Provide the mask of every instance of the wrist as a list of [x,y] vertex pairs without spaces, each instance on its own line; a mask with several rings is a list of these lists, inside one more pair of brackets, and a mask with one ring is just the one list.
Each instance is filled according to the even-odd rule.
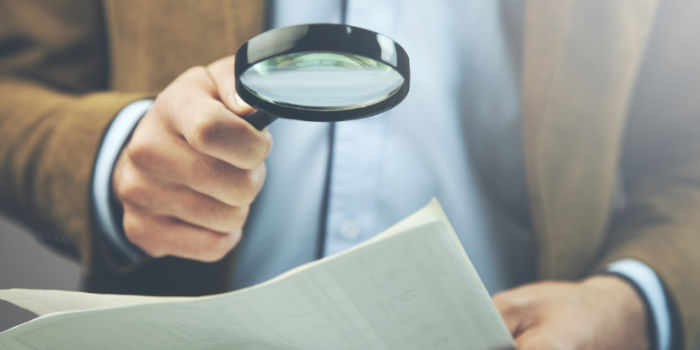
[[115,200],[112,190],[112,175],[114,167],[124,145],[129,139],[131,133],[141,118],[151,106],[153,101],[149,99],[134,101],[122,109],[116,116],[106,131],[99,149],[93,171],[91,200],[92,204],[92,210],[97,226],[97,240],[102,248],[111,267],[119,271],[128,270],[144,259],[145,255],[127,240],[123,233],[121,222],[121,204]]
[[614,308],[617,322],[625,328],[629,337],[628,342],[632,348],[641,349],[649,349],[651,343],[649,335],[649,322],[645,300],[633,284],[624,278],[614,274],[605,274],[590,277],[582,281],[581,285],[605,299],[608,307]]

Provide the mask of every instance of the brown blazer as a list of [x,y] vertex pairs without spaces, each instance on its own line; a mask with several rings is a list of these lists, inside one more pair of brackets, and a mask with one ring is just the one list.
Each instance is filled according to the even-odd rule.
[[[677,80],[700,81],[699,71],[672,71],[668,67],[689,66],[688,62],[700,62],[697,36],[700,2],[687,0],[675,8],[660,0],[564,0],[560,1],[528,0],[524,22],[522,82],[522,108],[524,148],[531,214],[537,236],[535,268],[540,279],[578,279],[611,261],[627,257],[639,259],[655,269],[668,289],[680,315],[688,348],[700,334],[700,263],[700,102],[696,91],[676,88]],[[0,7],[0,208],[32,227],[44,241],[82,260],[87,290],[172,295],[213,293],[227,289],[231,274],[231,256],[213,265],[172,258],[153,260],[129,271],[119,271],[112,266],[90,221],[89,192],[93,163],[103,132],[117,111],[133,100],[155,94],[189,66],[206,64],[232,53],[244,41],[262,29],[263,2],[239,0],[103,0],[64,0],[47,2],[38,0],[5,0]],[[624,213],[613,216],[613,193],[620,179],[628,195]],[[682,107],[680,112],[666,113],[670,105]],[[661,34],[654,29],[663,26],[673,28]]]

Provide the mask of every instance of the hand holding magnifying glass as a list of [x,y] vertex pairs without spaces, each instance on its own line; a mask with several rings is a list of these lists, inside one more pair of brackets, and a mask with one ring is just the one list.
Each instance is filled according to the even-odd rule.
[[[276,29],[257,36],[241,47],[236,56],[223,58],[205,67],[192,67],[173,80],[158,96],[136,127],[128,143],[121,152],[113,172],[101,186],[113,188],[116,199],[124,210],[121,218],[125,238],[116,229],[104,236],[119,249],[116,259],[131,263],[142,259],[145,252],[154,257],[173,256],[204,261],[215,261],[226,255],[240,239],[250,205],[261,189],[266,173],[264,161],[271,147],[271,134],[252,130],[239,116],[250,112],[250,106],[240,106],[233,97],[235,92],[258,111],[243,118],[261,130],[277,117],[316,121],[337,121],[365,117],[385,111],[399,103],[407,95],[409,84],[408,57],[403,49],[388,37],[363,29],[343,25],[313,24]],[[117,214],[113,222],[120,222]]]
[[388,37],[366,29],[338,24],[306,24],[275,29],[263,33],[249,40],[236,53],[235,71],[237,92],[243,100],[259,111],[245,118],[258,129],[263,129],[278,117],[312,121],[340,121],[367,117],[386,111],[401,102],[408,93],[410,80],[409,59],[404,49]]

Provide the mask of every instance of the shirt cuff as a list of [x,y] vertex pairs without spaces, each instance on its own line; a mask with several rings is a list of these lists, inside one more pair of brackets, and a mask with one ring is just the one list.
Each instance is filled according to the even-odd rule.
[[123,232],[121,222],[122,210],[112,192],[112,175],[114,167],[124,146],[129,139],[133,130],[145,113],[149,110],[153,103],[152,99],[146,99],[132,102],[121,110],[115,117],[106,132],[99,149],[94,168],[92,183],[92,203],[98,227],[102,236],[107,243],[117,265],[131,264],[141,260],[146,256],[139,248],[129,242]]
[[630,282],[636,285],[637,289],[645,299],[653,324],[653,331],[655,331],[655,343],[653,348],[659,350],[667,350],[671,349],[672,334],[672,328],[671,317],[664,288],[662,283],[655,271],[643,262],[633,259],[623,259],[612,263],[606,267],[606,272],[616,274],[626,278]]

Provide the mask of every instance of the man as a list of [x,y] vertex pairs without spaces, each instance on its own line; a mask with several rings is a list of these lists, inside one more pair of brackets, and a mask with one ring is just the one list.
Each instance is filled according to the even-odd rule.
[[[494,300],[521,348],[644,348],[669,339],[668,324],[691,346],[698,334],[698,303],[694,302],[700,283],[692,271],[700,264],[695,248],[699,246],[698,225],[700,158],[696,102],[689,86],[677,82],[695,81],[692,68],[700,50],[682,35],[694,32],[698,5],[649,1],[548,3],[528,0],[518,13],[507,6],[490,8],[449,2],[441,6],[416,3],[402,7],[403,13],[426,17],[425,38],[401,26],[417,25],[399,20],[385,28],[406,45],[413,64],[413,94],[390,114],[354,124],[318,125],[279,123],[260,133],[242,119],[253,110],[237,99],[233,86],[233,53],[241,43],[262,29],[263,6],[234,0],[215,2],[116,1],[50,4],[7,1],[2,20],[1,103],[2,209],[35,226],[46,242],[79,256],[86,270],[86,289],[97,291],[170,294],[208,294],[259,281],[297,263],[343,249],[373,229],[407,214],[401,203],[413,204],[436,191],[491,292],[534,280],[582,280],[578,282],[537,282],[496,295]],[[100,163],[109,153],[115,156],[108,174],[124,232],[121,243],[108,226],[99,195]],[[665,287],[666,320],[678,314],[681,322],[663,322],[657,299],[629,273],[619,277],[598,274],[631,260]],[[106,140],[113,135],[129,136],[118,127],[140,100],[158,93],[120,154]],[[478,119],[481,110],[514,107],[521,117],[494,129]],[[362,1],[345,4],[350,24],[374,14],[376,24],[391,16],[390,7],[361,12]],[[495,18],[521,18],[515,29],[480,33]],[[270,176],[247,222],[246,213],[262,186],[272,134],[278,144],[270,157]],[[523,144],[523,170],[516,160],[491,163],[483,159],[513,154]],[[283,2],[274,2],[271,22],[288,25]],[[129,243],[154,258],[130,265]],[[366,149],[357,162],[346,156],[364,143],[348,141],[362,131]],[[472,23],[473,30],[455,31],[456,41],[439,41],[452,26]],[[505,141],[502,148],[479,149],[490,138]],[[435,51],[411,50],[420,40],[441,49]],[[459,16],[449,21],[435,21],[451,11]],[[508,46],[490,46],[492,34]],[[372,178],[376,168],[394,176]],[[434,85],[446,90],[434,96],[427,90]],[[354,190],[354,203],[338,200]],[[89,219],[93,194],[96,220]],[[617,212],[613,198],[626,199]],[[366,220],[362,210],[381,213]],[[395,173],[394,163],[412,171]],[[468,228],[490,234],[471,236]],[[439,156],[430,143],[444,146]],[[292,166],[278,154],[294,157]],[[519,240],[521,250],[506,243]],[[337,178],[357,173],[350,181]],[[336,228],[342,240],[328,232]],[[426,104],[425,95],[438,99]],[[314,139],[327,134],[335,139]]]

